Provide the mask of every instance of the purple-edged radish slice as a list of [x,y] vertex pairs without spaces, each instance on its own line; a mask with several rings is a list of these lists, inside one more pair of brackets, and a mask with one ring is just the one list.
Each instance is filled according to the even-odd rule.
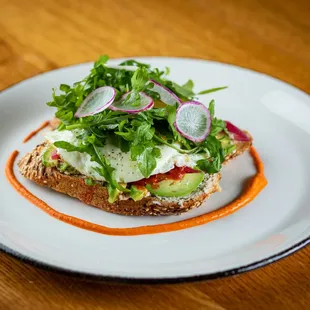
[[241,130],[230,122],[229,121],[225,121],[226,123],[226,128],[228,132],[232,135],[233,139],[237,141],[240,141],[247,142],[252,140]]
[[[135,101],[135,96],[132,92],[128,92],[123,95],[120,99],[112,104],[109,108],[112,110],[125,112],[135,114],[152,108],[154,104],[154,102],[152,98],[144,93],[145,92],[139,92],[140,100],[139,106],[135,105],[136,99]],[[130,96],[129,100],[125,100],[128,99],[128,96]]]
[[195,101],[186,102],[179,106],[176,113],[176,119],[174,125],[178,132],[183,136],[189,140],[196,142],[201,142],[205,140],[210,133],[211,125],[211,116],[209,110],[202,103]]
[[180,99],[180,98],[169,89],[165,87],[159,83],[153,80],[150,80],[149,83],[153,83],[154,85],[152,89],[151,87],[151,90],[158,93],[161,101],[168,105],[175,105],[176,103],[180,104],[182,103]]
[[101,112],[106,109],[112,104],[114,100],[116,95],[116,90],[112,87],[108,86],[104,86],[95,90],[88,95],[84,100],[76,112],[75,115],[76,118],[79,118],[87,116],[94,115]]

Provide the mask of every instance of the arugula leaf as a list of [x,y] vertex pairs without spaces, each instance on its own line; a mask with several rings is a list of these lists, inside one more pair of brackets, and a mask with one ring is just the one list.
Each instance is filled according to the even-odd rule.
[[215,118],[213,118],[211,128],[211,136],[215,136],[226,128],[226,123],[222,120]]
[[134,74],[131,79],[131,84],[134,91],[139,92],[143,90],[147,81],[149,80],[149,75],[146,68],[142,67],[141,67],[134,72]]
[[208,110],[209,110],[211,117],[212,118],[214,117],[215,111],[215,101],[212,99],[209,104]]
[[120,136],[117,135],[113,137],[110,137],[109,142],[113,144],[115,146],[121,149],[121,151],[125,153],[129,152],[130,148],[130,143],[124,139]]
[[161,152],[159,148],[157,147],[153,148],[153,149],[152,153],[154,157],[159,158],[161,157]]
[[188,80],[184,85],[182,85],[183,90],[185,90],[189,93],[190,93],[194,94],[193,90],[194,86],[194,84],[192,80]]
[[136,61],[137,60],[127,60],[125,61],[121,63],[120,62],[120,66],[133,66],[142,67],[149,68],[150,66],[150,65]]
[[59,88],[62,92],[68,93],[71,89],[71,87],[70,86],[65,84],[61,84]]
[[201,170],[210,174],[213,174],[219,172],[221,168],[221,162],[219,157],[218,156],[212,161],[211,161],[207,159],[202,159],[197,161],[197,167]]
[[165,67],[165,74],[167,77],[170,73],[170,68],[169,67]]
[[214,92],[228,88],[228,86],[225,86],[221,87],[213,88],[205,90],[199,92],[198,95],[208,94]]
[[174,92],[180,97],[185,98],[183,99],[189,100],[193,98],[195,94],[192,89],[192,85],[190,81],[189,81],[182,86],[181,86],[174,82],[168,82],[166,86],[172,90]]
[[57,141],[53,143],[56,148],[60,148],[64,149],[69,152],[75,152],[73,151],[84,153],[82,152],[87,152],[87,147],[82,145],[80,146],[76,146],[68,142],[64,141]]
[[149,147],[146,147],[141,154],[137,156],[137,160],[139,169],[145,178],[148,178],[156,167],[156,155],[158,155],[158,153],[157,151],[153,151],[153,148]]
[[104,56],[100,56],[98,60],[95,62],[94,67],[98,67],[98,66],[106,64],[109,58],[108,55],[102,55]]
[[145,123],[138,127],[138,128],[135,134],[134,141],[133,139],[132,145],[144,144],[145,143],[148,141],[152,140],[153,136],[154,136],[155,128],[151,127],[151,124]]
[[119,132],[115,132],[115,134],[120,136],[127,141],[133,141],[135,137],[135,132],[133,130],[129,129],[126,130],[128,131]]
[[132,145],[130,149],[131,155],[131,159],[135,161],[137,160],[139,155],[140,155],[144,152],[145,148],[145,146],[143,145]]

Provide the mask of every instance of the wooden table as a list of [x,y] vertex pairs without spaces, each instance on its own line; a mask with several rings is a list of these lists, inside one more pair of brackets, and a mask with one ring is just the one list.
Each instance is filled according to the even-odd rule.
[[[297,86],[306,92],[310,92],[310,0],[285,1],[281,0],[252,1],[242,0],[152,0],[61,1],[0,0],[0,89],[41,72],[72,64],[94,60],[101,54],[107,53],[112,57],[148,55],[161,55],[195,57],[226,62],[264,72]],[[305,309],[310,306],[310,248],[306,248],[283,260],[258,270],[234,277],[204,283],[164,286],[123,286],[98,283],[87,283],[81,280],[41,270],[22,263],[4,254],[0,254],[0,309],[166,309]]]

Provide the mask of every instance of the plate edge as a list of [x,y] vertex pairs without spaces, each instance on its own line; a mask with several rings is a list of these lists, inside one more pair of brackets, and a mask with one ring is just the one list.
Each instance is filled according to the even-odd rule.
[[247,265],[240,266],[235,268],[207,274],[180,277],[158,278],[139,278],[116,276],[110,276],[77,271],[51,265],[22,254],[0,243],[0,253],[3,252],[20,261],[41,269],[64,275],[89,281],[97,281],[124,284],[170,284],[187,283],[212,280],[237,275],[263,267],[287,257],[310,244],[310,234],[308,237],[297,243],[285,250],[271,256]]
[[[186,283],[211,280],[214,279],[227,277],[240,274],[266,266],[290,255],[307,246],[310,242],[310,234],[308,237],[287,249],[271,256],[256,262],[246,265],[218,272],[202,275],[198,275],[174,278],[136,278],[98,275],[89,273],[76,271],[44,263],[40,261],[24,255],[0,243],[0,253],[4,252],[10,256],[20,261],[41,269],[63,274],[77,278],[93,281],[98,281],[119,283],[128,284],[167,284]],[[306,91],[293,84],[280,79],[280,78],[252,68],[243,67],[233,63],[229,63],[201,58],[169,56],[135,56],[111,58],[110,60],[140,58],[167,58],[205,61],[214,63],[227,65],[232,67],[241,68],[245,70],[254,72],[276,80],[286,84],[307,95],[309,95]],[[71,64],[66,66],[58,67],[51,70],[41,72],[12,84],[0,90],[0,95],[5,92],[24,82],[49,73],[82,65],[92,64],[94,61],[87,61],[87,62]]]

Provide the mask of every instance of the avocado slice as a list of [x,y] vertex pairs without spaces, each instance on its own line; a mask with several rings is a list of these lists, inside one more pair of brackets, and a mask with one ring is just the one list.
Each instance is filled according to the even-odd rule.
[[58,162],[58,160],[53,160],[51,157],[52,153],[55,149],[56,148],[52,145],[49,145],[46,149],[42,156],[42,162],[44,166],[49,167],[53,167],[57,166]]
[[144,187],[137,188],[139,187],[132,185],[134,186],[131,186],[130,192],[130,196],[134,201],[138,201],[144,198],[145,196],[148,192]]
[[232,143],[231,139],[228,134],[227,134],[223,131],[219,133],[218,133],[216,137],[221,143],[223,148],[227,148],[227,147],[231,146],[231,141]]
[[146,187],[150,193],[160,196],[171,197],[180,197],[185,196],[196,190],[199,185],[200,185],[204,178],[204,173],[200,172],[195,173],[189,173],[185,174],[181,180],[165,180],[160,182],[155,186],[151,184],[147,184]]
[[114,188],[113,188],[110,186],[108,186],[108,191],[109,195],[108,202],[110,203],[114,203],[117,199],[120,193],[120,191],[118,189]]

